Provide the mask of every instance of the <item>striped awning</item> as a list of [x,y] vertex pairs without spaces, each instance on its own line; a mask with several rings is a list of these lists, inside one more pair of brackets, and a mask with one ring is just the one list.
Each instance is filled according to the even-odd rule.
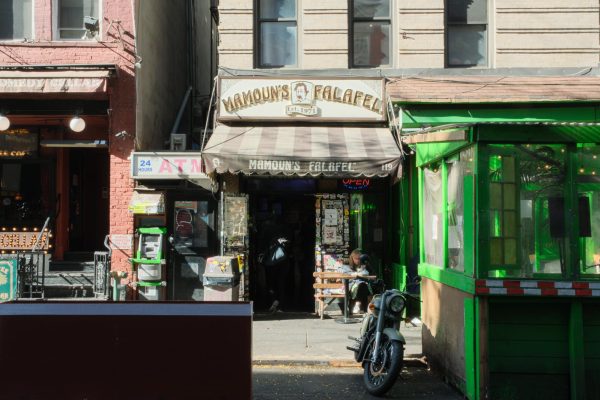
[[217,173],[281,175],[344,177],[381,177],[390,176],[397,177],[401,175],[400,150],[389,128],[371,127],[296,126],[237,126],[219,125],[212,134],[202,154],[207,174]]

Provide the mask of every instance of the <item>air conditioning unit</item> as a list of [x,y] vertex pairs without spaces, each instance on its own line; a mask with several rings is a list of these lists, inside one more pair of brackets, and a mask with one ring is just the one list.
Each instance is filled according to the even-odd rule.
[[175,151],[185,151],[187,147],[187,134],[171,134],[170,137],[170,150]]

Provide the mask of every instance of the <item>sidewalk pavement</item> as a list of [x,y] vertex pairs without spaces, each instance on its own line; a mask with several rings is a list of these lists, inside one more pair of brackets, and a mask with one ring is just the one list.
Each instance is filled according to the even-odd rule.
[[[351,366],[357,365],[350,350],[345,348],[353,343],[347,336],[359,337],[361,323],[343,324],[335,322],[342,316],[339,312],[331,312],[322,320],[312,313],[297,313],[280,312],[273,314],[254,313],[253,332],[253,361],[255,365],[297,364],[306,365],[314,365]],[[421,330],[421,325],[416,327],[411,324],[402,323],[400,330],[407,342],[405,348],[405,362],[409,364],[413,361],[422,365]]]

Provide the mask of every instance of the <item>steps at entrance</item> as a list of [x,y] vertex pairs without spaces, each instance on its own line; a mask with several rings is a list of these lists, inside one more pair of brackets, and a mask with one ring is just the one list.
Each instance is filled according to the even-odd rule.
[[73,272],[73,271],[93,274],[94,270],[94,261],[52,261],[49,265],[49,272],[57,272],[64,271]]
[[64,261],[75,262],[93,262],[94,258],[94,252],[88,251],[67,251],[69,252],[65,252],[63,257]]

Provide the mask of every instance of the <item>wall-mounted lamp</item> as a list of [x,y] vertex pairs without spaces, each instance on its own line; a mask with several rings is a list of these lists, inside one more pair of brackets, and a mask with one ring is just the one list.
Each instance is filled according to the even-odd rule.
[[76,115],[70,120],[69,125],[70,129],[73,131],[78,133],[83,131],[85,129],[86,125],[85,120],[80,117]]
[[8,129],[10,126],[10,120],[4,114],[0,113],[0,131],[4,131]]

